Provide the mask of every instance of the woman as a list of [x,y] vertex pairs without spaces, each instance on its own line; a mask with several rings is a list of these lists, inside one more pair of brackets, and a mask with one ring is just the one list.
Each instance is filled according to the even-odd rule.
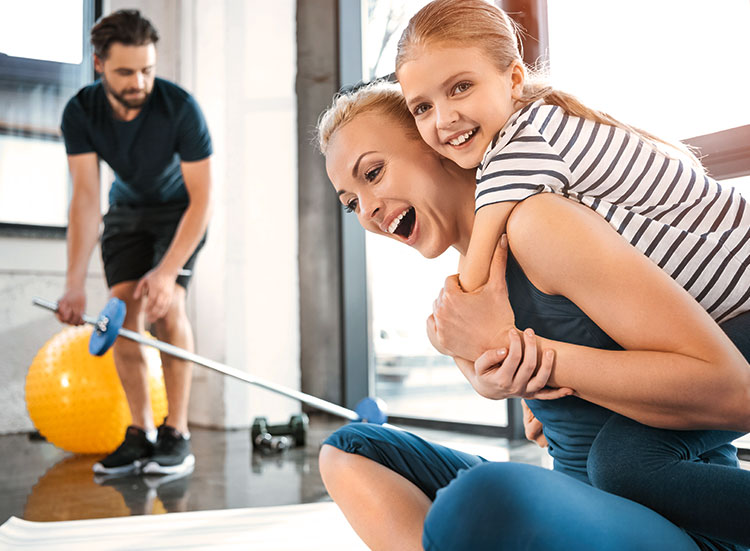
[[[461,294],[455,278],[448,278],[429,325],[433,342],[442,351],[458,358],[476,358],[476,362],[456,361],[479,394],[496,399],[512,395],[561,400],[531,400],[531,408],[543,423],[557,473],[525,465],[495,463],[429,443],[409,434],[355,423],[336,432],[321,449],[321,471],[328,490],[362,538],[374,549],[439,549],[740,549],[716,536],[744,544],[750,539],[745,520],[750,511],[741,491],[722,490],[748,487],[748,474],[736,468],[736,457],[720,431],[703,431],[700,451],[683,443],[676,432],[647,428],[749,430],[750,371],[746,360],[721,328],[750,356],[749,317],[741,314],[720,328],[680,286],[626,242],[600,216],[563,198],[545,194],[522,201],[509,217],[507,233],[510,249],[504,281],[506,246],[495,257],[490,283],[475,293]],[[431,259],[452,246],[464,255],[470,238],[474,207],[474,175],[439,157],[423,143],[397,89],[377,85],[337,99],[318,126],[329,176],[343,205],[356,213],[365,229],[394,238]],[[648,508],[600,489],[626,494],[633,485],[634,499],[665,497],[655,508],[682,526],[690,526],[690,534]],[[614,425],[614,434],[632,434],[642,457],[626,457],[631,444],[607,441],[607,424]],[[667,471],[648,471],[673,460],[664,453],[677,455]],[[672,484],[672,480],[697,482],[694,489]]]

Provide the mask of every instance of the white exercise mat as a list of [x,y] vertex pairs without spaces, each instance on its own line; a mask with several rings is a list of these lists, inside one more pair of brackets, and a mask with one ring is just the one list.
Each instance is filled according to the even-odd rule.
[[193,512],[87,520],[51,522],[32,522],[12,517],[0,527],[0,549],[72,551],[92,550],[103,551],[195,550],[292,551],[353,551],[366,549],[335,504],[330,502],[312,504]]

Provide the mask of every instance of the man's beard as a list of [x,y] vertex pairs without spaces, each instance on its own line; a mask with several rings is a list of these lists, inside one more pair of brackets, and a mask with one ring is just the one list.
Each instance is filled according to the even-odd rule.
[[141,90],[133,89],[126,89],[119,93],[114,90],[109,84],[103,74],[101,80],[106,92],[114,98],[120,104],[127,109],[137,109],[142,107],[149,98],[151,91],[144,90],[145,94],[144,96],[138,99],[131,100],[124,97],[126,93],[138,92]]

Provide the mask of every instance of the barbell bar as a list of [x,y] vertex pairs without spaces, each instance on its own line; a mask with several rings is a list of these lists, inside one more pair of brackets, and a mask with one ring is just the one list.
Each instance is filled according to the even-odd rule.
[[[384,425],[394,428],[386,423],[387,419],[384,402],[378,398],[366,397],[359,402],[354,411],[305,393],[257,378],[245,372],[162,341],[145,337],[137,332],[122,327],[125,315],[125,304],[121,299],[111,298],[97,319],[84,314],[82,318],[84,322],[93,326],[89,349],[93,355],[103,355],[114,343],[117,337],[123,337],[173,356],[199,365],[242,381],[299,401],[327,413],[353,421],[360,421]],[[32,297],[32,304],[57,313],[58,303],[37,297]]]

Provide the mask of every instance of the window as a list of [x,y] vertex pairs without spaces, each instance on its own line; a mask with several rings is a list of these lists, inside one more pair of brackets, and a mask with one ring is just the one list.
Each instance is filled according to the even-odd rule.
[[[728,0],[715,7],[700,0],[674,0],[603,3],[597,0],[506,0],[497,2],[527,26],[526,50],[548,54],[551,80],[556,87],[576,94],[587,104],[606,111],[628,123],[642,127],[666,139],[684,141],[701,147],[711,175],[738,188],[743,195],[750,196],[750,154],[746,140],[750,127],[750,70],[737,60],[750,58],[750,35],[744,32],[750,17],[750,4],[745,0]],[[356,328],[368,334],[369,391],[387,400],[392,415],[436,418],[443,415],[455,421],[507,424],[508,412],[478,397],[449,360],[434,352],[424,334],[424,320],[445,276],[456,271],[456,254],[450,251],[437,260],[427,261],[414,252],[382,237],[366,234],[353,247],[367,251],[355,261],[367,266],[356,274],[361,279],[367,274],[367,286],[358,290],[368,297],[360,311],[367,310],[368,325]],[[361,61],[356,76],[350,71],[343,85],[386,75],[393,71],[396,43],[409,18],[427,1],[363,0],[357,17],[348,20],[351,26],[362,23],[361,44],[348,43],[344,32],[342,48],[354,57],[361,45]],[[350,235],[361,230],[348,220],[344,222],[344,264],[351,261]],[[400,278],[398,273],[420,274],[416,277]],[[476,410],[484,403],[490,407],[488,413]],[[344,302],[351,302],[353,294],[350,288]],[[341,0],[340,5],[349,8],[352,4]],[[514,411],[510,424],[517,424]],[[411,283],[419,279],[418,289]]]
[[714,4],[699,0],[639,0],[605,3],[595,0],[572,0],[564,2],[548,1],[549,47],[551,78],[556,87],[576,94],[594,107],[600,108],[629,123],[668,138],[688,138],[750,123],[750,70],[745,62],[750,54],[750,36],[746,31],[750,18],[750,4],[745,0],[727,0]]
[[[451,359],[436,352],[426,337],[425,321],[446,276],[457,271],[458,253],[451,249],[437,259],[427,260],[417,252],[382,236],[365,233],[366,286],[368,319],[369,392],[386,400],[390,416],[476,424],[506,426],[508,414],[504,403],[480,398],[462,375]],[[429,0],[364,0],[362,4],[362,20],[361,40],[362,56],[360,72],[351,79],[368,81],[388,75],[394,71],[397,42],[410,17]],[[345,220],[344,231],[360,232],[361,228],[346,229],[350,220]]]
[[[549,1],[548,8],[550,73],[554,86],[578,95],[584,102],[608,112],[622,120],[670,140],[682,140],[699,147],[709,171],[718,181],[750,174],[750,150],[747,139],[750,134],[750,69],[744,61],[750,56],[750,36],[745,31],[750,20],[750,4],[745,0],[726,0],[715,5],[699,0],[664,0],[657,2],[642,0],[606,4],[595,0],[571,0],[565,3]],[[747,183],[738,182],[740,189],[747,193]],[[603,44],[608,47],[591,47]]]
[[93,68],[87,34],[94,20],[94,0],[88,0],[0,0],[0,10],[3,15],[0,19],[0,223],[52,226],[65,226],[70,187],[66,158],[59,127],[62,111],[67,101],[84,85],[93,80]]

